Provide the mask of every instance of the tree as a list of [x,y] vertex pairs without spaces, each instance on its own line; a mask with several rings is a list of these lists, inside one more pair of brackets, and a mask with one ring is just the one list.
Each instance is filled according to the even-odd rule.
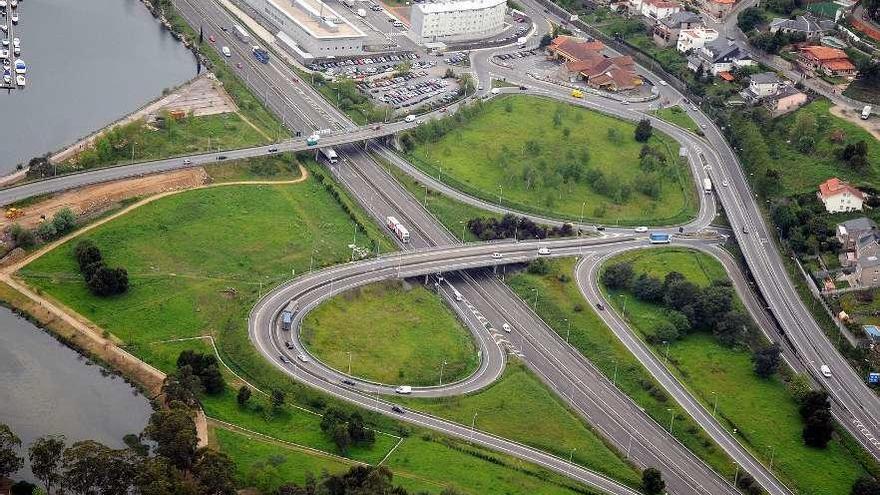
[[184,350],[178,355],[177,365],[178,369],[188,365],[192,370],[193,374],[199,377],[202,386],[207,394],[216,394],[223,391],[225,384],[218,367],[217,359],[213,355],[209,354],[200,353],[190,350]]
[[239,389],[237,395],[237,403],[241,406],[245,406],[251,398],[252,394],[250,388],[246,385],[242,385]]
[[863,475],[854,482],[851,490],[850,495],[880,495],[880,482],[869,476]]
[[272,391],[271,398],[271,403],[274,409],[280,409],[284,405],[285,399],[285,395],[283,391],[277,389]]
[[764,22],[763,21],[763,14],[762,10],[756,7],[750,7],[742,11],[738,18],[737,24],[744,33],[748,33]]
[[43,484],[47,494],[51,494],[53,488],[59,481],[61,477],[61,467],[62,455],[65,449],[65,438],[62,436],[45,436],[37,438],[31,445],[28,454],[32,472],[37,479]]
[[36,243],[36,237],[33,231],[22,226],[16,223],[10,227],[10,234],[15,245],[24,249],[32,248]]
[[670,342],[679,339],[679,332],[675,325],[667,321],[660,321],[655,324],[653,331],[653,335],[650,336],[650,340],[655,343]]
[[731,347],[741,342],[744,338],[747,332],[749,321],[748,317],[738,310],[732,310],[725,314],[715,326],[713,333],[718,342],[726,346]]
[[662,478],[662,475],[660,471],[654,468],[648,468],[643,471],[642,480],[642,490],[647,495],[658,495],[662,493],[665,488],[665,482]]
[[833,430],[832,417],[830,411],[822,409],[817,411],[807,418],[804,427],[802,435],[805,442],[808,446],[819,448],[825,448],[832,437]]
[[103,265],[98,267],[87,281],[88,287],[93,294],[103,297],[121,294],[128,290],[129,283],[127,271],[123,268],[110,268]]
[[13,484],[10,488],[10,495],[33,495],[38,488],[37,486],[33,484],[23,480],[19,480]]
[[652,126],[650,120],[646,119],[641,119],[638,123],[635,130],[634,136],[636,141],[641,142],[647,142],[650,138],[652,134]]
[[752,359],[755,373],[762,378],[768,378],[776,372],[780,363],[780,348],[778,344],[774,344],[761,348],[754,352]]
[[130,449],[114,450],[98,442],[89,440],[75,443],[64,451],[62,459],[62,474],[64,488],[75,493],[88,494],[127,494],[135,482],[137,474],[138,458]]
[[189,407],[195,406],[198,402],[198,396],[203,390],[200,378],[193,373],[191,366],[186,365],[167,375],[163,383],[162,392],[164,393],[166,402],[179,402]]
[[701,293],[701,289],[691,282],[682,279],[673,281],[670,283],[664,283],[665,288],[664,301],[665,305],[671,308],[681,311],[686,307],[695,305]]
[[195,463],[198,438],[195,424],[188,410],[179,403],[173,403],[169,409],[158,411],[152,414],[144,432],[144,437],[157,443],[156,453],[161,456],[167,458],[173,465],[182,470],[188,470]]
[[632,290],[635,297],[643,301],[654,303],[662,302],[663,296],[663,285],[662,281],[655,277],[643,273],[632,283]]
[[634,274],[632,266],[630,263],[617,263],[607,267],[601,276],[601,280],[604,285],[610,289],[615,290],[621,290],[629,288],[633,278]]
[[56,231],[56,235],[60,236],[72,231],[76,224],[76,216],[70,208],[62,208],[55,213],[51,223]]
[[197,495],[197,488],[191,480],[186,479],[182,473],[172,465],[166,457],[155,456],[144,459],[139,466],[135,483],[137,495]]
[[86,268],[95,264],[103,261],[102,253],[94,243],[94,242],[88,239],[85,239],[78,242],[75,248],[75,256],[81,272],[85,272]]
[[0,478],[8,477],[13,473],[22,468],[24,464],[24,460],[17,452],[21,445],[21,440],[11,430],[7,424],[0,424]]
[[193,468],[193,473],[199,483],[198,491],[199,495],[232,495],[236,494],[235,481],[236,466],[234,462],[224,453],[207,448],[201,448],[197,453],[197,460]]
[[362,416],[359,412],[354,412],[349,418],[347,427],[349,435],[353,443],[360,445],[372,445],[375,441],[375,432],[365,426]]
[[701,291],[697,300],[697,308],[698,312],[699,326],[710,328],[714,328],[721,317],[729,312],[733,306],[733,291],[731,287],[722,283],[714,283]]

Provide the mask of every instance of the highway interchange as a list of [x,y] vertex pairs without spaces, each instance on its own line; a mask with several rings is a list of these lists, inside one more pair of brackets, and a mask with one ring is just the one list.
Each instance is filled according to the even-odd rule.
[[[734,488],[643,412],[586,359],[566,343],[492,273],[492,265],[522,262],[536,257],[537,242],[462,245],[364,149],[370,149],[431,188],[478,207],[506,213],[507,209],[463,194],[420,172],[375,140],[417,124],[400,123],[358,128],[307,86],[292,82],[296,74],[281,62],[259,65],[232,38],[233,62],[241,61],[240,75],[289,128],[307,133],[329,128],[320,145],[336,146],[343,159],[331,172],[378,222],[393,214],[413,231],[413,241],[404,251],[361,262],[345,264],[301,276],[267,294],[255,307],[248,322],[251,339],[266,357],[295,379],[362,406],[521,457],[610,493],[635,493],[629,488],[583,468],[537,450],[461,425],[409,411],[400,418],[381,397],[392,389],[359,381],[355,387],[340,385],[344,375],[313,360],[299,364],[294,357],[305,349],[285,349],[275,318],[292,300],[301,306],[298,318],[325,298],[358,285],[388,278],[444,274],[440,293],[467,324],[481,351],[481,365],[475,374],[459,382],[414,392],[420,395],[459,394],[485,387],[500,375],[508,354],[518,356],[610,442],[640,467],[660,467],[672,493],[737,493]],[[698,109],[687,112],[707,129],[705,139],[653,118],[654,126],[679,141],[687,151],[694,177],[710,176],[715,184],[730,183],[716,190],[760,292],[787,339],[780,339],[775,326],[732,259],[707,241],[676,241],[708,252],[722,261],[751,314],[772,340],[782,341],[786,360],[795,370],[808,372],[834,396],[833,414],[875,457],[880,402],[831,345],[796,294],[735,157],[719,131]],[[610,310],[599,313],[609,327],[708,434],[771,494],[792,493],[772,473],[751,456],[671,374],[619,316]],[[216,162],[221,155],[233,159],[308,148],[304,136],[273,145],[157,161],[63,176],[0,190],[3,205],[27,197],[103,181]],[[615,253],[646,246],[645,238],[633,238],[630,230],[609,228],[604,236],[543,242],[555,256],[580,256],[576,278],[588,303],[602,302],[594,277],[600,262]],[[527,84],[530,93],[548,96],[630,120],[642,119],[649,103],[627,105],[604,98],[573,99],[564,89],[491,64],[492,50],[474,51],[471,66],[485,88],[477,96],[486,96],[492,76]],[[176,5],[195,27],[202,23],[219,38],[227,36],[219,27],[232,22],[226,12],[210,0],[178,0]],[[682,227],[687,232],[703,231],[715,215],[714,204],[702,196],[699,217]],[[545,14],[529,0],[526,12],[541,26]],[[830,381],[816,376],[819,364],[829,364],[835,372]],[[673,100],[683,98],[671,88],[662,88],[663,97]],[[515,328],[508,336],[496,330],[504,320]],[[537,222],[558,223],[555,219],[532,216]],[[280,362],[279,355],[288,356],[292,363]],[[502,261],[489,256],[502,251]],[[461,293],[463,301],[455,301],[454,293]]]

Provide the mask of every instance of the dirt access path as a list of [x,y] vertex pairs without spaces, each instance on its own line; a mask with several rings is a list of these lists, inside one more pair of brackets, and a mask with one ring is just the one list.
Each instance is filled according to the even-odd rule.
[[[186,191],[238,185],[277,185],[301,183],[310,177],[308,171],[300,165],[301,176],[296,179],[283,181],[256,180],[206,184],[186,189],[169,190],[145,198],[115,213],[90,224],[43,247],[19,260],[0,268],[0,282],[13,289],[12,294],[6,294],[4,298],[16,307],[37,319],[49,329],[70,340],[137,382],[154,397],[160,393],[165,374],[156,368],[142,361],[119,346],[120,342],[103,329],[64,305],[32,290],[25,283],[14,276],[18,270],[66,242],[136,209],[163,198]],[[200,445],[208,445],[207,419],[200,409],[195,418]],[[118,181],[121,186],[131,180]]]
[[860,112],[847,107],[843,107],[836,105],[829,109],[831,114],[844,119],[863,128],[874,136],[880,142],[880,120],[874,115],[867,120],[862,120],[860,116]]

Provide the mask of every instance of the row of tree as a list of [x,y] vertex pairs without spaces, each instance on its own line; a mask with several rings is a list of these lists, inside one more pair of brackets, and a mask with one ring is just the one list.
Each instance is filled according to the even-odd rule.
[[320,424],[321,429],[334,443],[341,454],[346,455],[350,446],[371,446],[375,441],[375,431],[365,426],[363,418],[359,412],[348,413],[337,407],[330,407],[325,411]]
[[601,276],[602,283],[610,289],[630,291],[638,300],[666,307],[666,319],[657,323],[650,338],[656,342],[664,341],[671,342],[693,331],[711,331],[721,345],[730,346],[747,343],[752,332],[750,319],[733,305],[733,290],[728,280],[715,280],[707,287],[700,287],[689,281],[679,272],[670,272],[662,280],[646,273],[636,275],[631,263],[617,263],[606,267]]
[[76,245],[74,253],[81,273],[90,291],[97,296],[106,297],[125,293],[129,287],[128,272],[122,267],[111,268],[107,266],[100,250],[91,240],[86,239],[81,241]]
[[76,216],[70,208],[62,208],[55,213],[51,220],[46,220],[41,223],[34,229],[29,229],[18,224],[13,224],[10,228],[10,235],[15,245],[24,249],[28,249],[36,245],[41,242],[47,242],[60,237],[72,231],[76,226]]
[[511,214],[505,214],[502,218],[484,217],[473,218],[467,222],[467,229],[481,240],[516,239],[543,239],[549,237],[568,237],[575,234],[573,226],[567,223],[560,226],[549,227],[535,222],[528,218]]

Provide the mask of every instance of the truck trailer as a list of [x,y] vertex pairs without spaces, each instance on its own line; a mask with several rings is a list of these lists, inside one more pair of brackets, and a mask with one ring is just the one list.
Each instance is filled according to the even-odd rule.
[[338,156],[333,148],[328,147],[326,148],[322,148],[320,151],[329,164],[336,164],[338,161]]
[[707,178],[703,178],[703,186],[704,192],[709,195],[712,191],[712,183],[710,178],[706,177]]
[[386,227],[393,232],[398,239],[404,243],[408,243],[410,239],[410,235],[407,229],[393,216],[386,217]]
[[238,24],[233,24],[233,30],[238,38],[245,43],[250,43],[250,37],[249,33],[245,30]]

